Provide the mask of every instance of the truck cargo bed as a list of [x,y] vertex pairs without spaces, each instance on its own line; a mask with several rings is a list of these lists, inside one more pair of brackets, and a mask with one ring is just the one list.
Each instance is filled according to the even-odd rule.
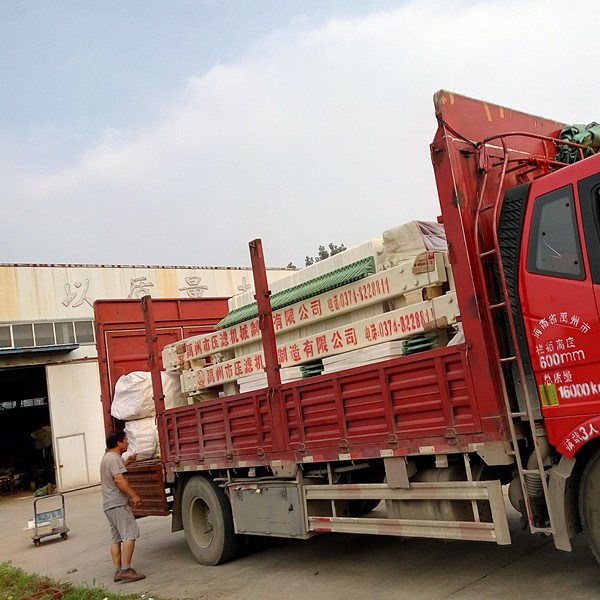
[[[481,441],[482,423],[477,409],[476,394],[467,359],[467,349],[463,344],[285,384],[276,392],[264,389],[173,409],[164,413],[168,447],[166,459],[168,470],[210,469],[269,465],[271,461],[305,463],[334,460],[348,460],[414,454],[436,454],[465,450],[470,443]],[[497,427],[495,439],[504,439]]]

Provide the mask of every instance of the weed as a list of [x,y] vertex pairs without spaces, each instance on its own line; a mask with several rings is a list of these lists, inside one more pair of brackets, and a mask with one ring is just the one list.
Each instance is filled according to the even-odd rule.
[[[123,595],[111,593],[100,585],[91,587],[87,586],[74,586],[70,584],[57,582],[47,577],[36,574],[29,574],[8,562],[2,562],[0,566],[0,600],[24,600],[28,599],[35,600],[135,600],[146,599],[147,594],[139,595]],[[160,600],[157,596],[152,595],[152,600]]]

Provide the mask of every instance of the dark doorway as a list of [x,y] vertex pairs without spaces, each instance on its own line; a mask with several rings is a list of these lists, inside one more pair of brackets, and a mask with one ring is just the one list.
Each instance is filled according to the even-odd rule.
[[55,476],[46,375],[44,366],[39,366],[8,368],[0,369],[0,482],[2,486],[2,492],[38,489],[50,483],[55,485]]

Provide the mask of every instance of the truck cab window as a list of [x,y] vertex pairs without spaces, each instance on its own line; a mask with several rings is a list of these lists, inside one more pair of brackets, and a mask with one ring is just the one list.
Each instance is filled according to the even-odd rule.
[[573,279],[583,280],[585,276],[581,254],[581,249],[575,213],[572,189],[568,186],[537,198],[535,202],[528,256],[528,272]]

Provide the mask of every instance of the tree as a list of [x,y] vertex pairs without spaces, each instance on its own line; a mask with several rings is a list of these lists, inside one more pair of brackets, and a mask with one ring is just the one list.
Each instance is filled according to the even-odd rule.
[[305,260],[305,266],[309,266],[315,263],[340,253],[347,249],[344,244],[336,245],[338,244],[330,243],[328,245],[329,251],[322,245],[319,246],[317,256],[313,257],[306,255]]

